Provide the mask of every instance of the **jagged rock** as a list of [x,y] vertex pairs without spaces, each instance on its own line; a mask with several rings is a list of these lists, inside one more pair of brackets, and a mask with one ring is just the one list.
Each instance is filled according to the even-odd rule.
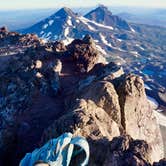
[[93,140],[97,140],[105,137],[109,139],[110,141],[113,137],[121,135],[120,134],[119,127],[117,123],[114,120],[110,119],[109,115],[100,107],[97,107],[95,103],[93,102],[94,101],[81,99],[77,101],[77,102],[69,113],[63,116],[52,124],[48,129],[46,129],[43,135],[43,139],[42,142],[51,138],[57,137],[59,135],[65,132],[70,132],[75,134],[73,135],[80,135]]
[[5,33],[9,32],[7,28],[8,27],[1,27],[0,29],[0,33]]
[[35,68],[38,69],[42,68],[42,62],[39,60],[38,59],[35,63]]
[[158,162],[156,162],[152,165],[155,166],[165,166],[166,164],[166,158],[163,158],[165,159],[162,159]]
[[66,47],[63,42],[57,41],[56,40],[54,44],[53,42],[53,50],[56,52],[62,52],[66,51]]
[[94,21],[108,26],[113,26],[111,27],[131,31],[130,25],[124,20],[119,17],[115,15],[112,15],[112,14],[108,9],[106,6],[100,5],[99,7],[93,10],[84,16],[87,18]]
[[[0,160],[12,152],[15,146],[15,142],[17,136],[21,135],[18,126],[17,118],[25,112],[32,106],[34,98],[35,93],[41,89],[46,91],[41,94],[51,94],[56,95],[58,90],[60,86],[59,81],[59,77],[56,65],[58,65],[58,60],[57,62],[55,58],[55,63],[47,68],[49,74],[45,75],[43,67],[50,62],[45,63],[42,58],[41,60],[36,54],[37,53],[35,49],[30,47],[24,54],[18,54],[10,57],[7,67],[2,70],[0,77],[0,108],[0,152],[1,150],[0,156]],[[34,37],[33,41],[36,37],[30,35],[29,38]],[[24,37],[25,41],[27,39],[25,35]]]
[[[60,88],[59,75],[61,71],[62,67],[61,61],[56,59],[55,62],[51,62],[47,64],[46,65],[42,71],[44,76],[47,81],[45,81],[43,80],[42,84],[42,88],[46,89],[44,91],[47,89],[51,88],[51,91],[49,92],[53,91],[53,94],[56,95]],[[44,88],[43,86],[44,84]]]
[[163,143],[160,131],[159,126],[156,121],[156,119],[150,106],[147,100],[144,87],[144,83],[142,79],[140,77],[133,75],[127,75],[122,81],[121,79],[120,85],[117,89],[119,97],[120,104],[121,110],[122,122],[121,122],[127,133],[128,134],[135,139],[141,139],[147,141],[147,142],[152,148],[151,160],[153,161],[157,161],[162,158],[163,158]]
[[97,76],[98,79],[104,79],[105,81],[109,81],[114,80],[114,79],[119,77],[123,75],[124,73],[123,68],[120,66],[119,66],[113,62],[109,62],[111,63],[105,64],[100,63],[95,65],[93,69],[92,69],[90,73]]
[[117,122],[120,126],[121,122],[120,108],[119,103],[118,96],[116,92],[112,83],[105,81],[101,81],[94,83],[86,89],[83,89],[83,93],[80,98],[87,99],[89,99],[95,102],[97,106],[103,108],[107,113],[110,117],[110,119],[115,120],[113,121]]
[[[158,126],[152,111],[147,101],[144,88],[143,82],[139,77],[131,75],[125,76],[122,68],[113,63],[106,64],[96,64],[98,61],[98,52],[91,37],[87,35],[83,40],[75,40],[65,49],[61,43],[54,44],[52,43],[43,44],[38,37],[32,34],[27,35],[23,35],[6,31],[5,33],[0,33],[0,46],[8,44],[20,47],[22,52],[13,56],[4,70],[3,68],[0,77],[0,141],[0,151],[5,154],[6,149],[13,150],[14,146],[15,139],[26,132],[30,132],[31,126],[29,116],[28,123],[20,123],[20,127],[17,126],[17,116],[28,110],[34,104],[34,100],[41,99],[35,103],[35,107],[40,108],[42,116],[44,116],[44,124],[39,124],[44,128],[40,128],[40,135],[45,127],[45,121],[49,121],[46,127],[50,126],[44,133],[42,139],[44,143],[49,139],[60,135],[65,131],[84,136],[89,140],[91,151],[91,158],[90,165],[133,165],[149,165],[149,162],[158,161],[162,156],[162,141]],[[48,112],[47,108],[43,111],[39,105],[43,101],[54,106],[56,111],[66,111],[60,119],[59,115],[45,118],[45,112]],[[60,80],[64,87],[63,91],[65,95],[60,98],[57,94],[60,89]],[[70,99],[70,104],[65,108],[60,100],[65,100]],[[34,117],[33,128],[36,124],[34,120],[42,118],[40,114]],[[125,133],[131,135],[132,139],[128,136],[124,136],[114,139],[112,139]],[[58,99],[57,105],[52,104],[57,97]],[[79,71],[84,72],[84,74],[75,71],[75,65]],[[63,53],[58,53],[58,49],[63,50]],[[70,91],[72,86],[72,92],[66,94],[66,91]],[[31,136],[34,138],[34,133],[39,131],[35,130]],[[62,63],[67,66],[62,69]],[[134,139],[140,139],[145,141],[132,140]],[[71,86],[65,86],[71,82]],[[37,137],[35,144],[39,141]],[[33,110],[31,114],[26,113],[33,116]],[[55,95],[57,96],[50,102]],[[7,151],[7,156],[10,154]],[[10,49],[11,47],[5,48]]]
[[[100,135],[101,133],[100,129],[97,137],[93,137],[94,130],[98,132],[98,126],[95,125],[98,124],[103,127],[106,122],[107,125],[107,119],[102,119],[102,124],[95,121],[97,120],[92,120],[92,123],[88,123],[88,130],[86,123],[82,122],[85,116],[88,119],[85,114],[85,111],[82,111],[82,104],[86,107],[86,112],[96,112],[96,110],[100,109],[105,112],[105,116],[109,117],[109,120],[115,122],[117,128],[121,134],[124,133],[130,134],[132,138],[137,139],[145,140],[149,145],[149,149],[151,146],[151,150],[147,152],[148,156],[148,159],[144,160],[143,157],[135,154],[130,156],[130,158],[125,162],[132,163],[131,165],[149,165],[149,162],[159,161],[158,160],[163,157],[163,144],[159,128],[150,106],[147,101],[145,92],[144,88],[144,84],[141,78],[132,74],[127,76],[123,75],[123,71],[120,75],[118,72],[117,78],[109,77],[108,72],[111,67],[114,72],[116,67],[112,64],[104,67],[105,70],[100,72],[95,76],[92,75],[92,80],[85,82],[83,88],[79,90],[78,94],[75,96],[74,100],[78,98],[83,99],[84,102],[79,105],[75,107],[73,106],[73,102],[70,103],[72,111],[68,114],[64,116],[54,123],[49,129],[45,131],[44,138],[48,139],[54,136],[58,136],[62,133],[66,131],[77,133],[93,140],[98,140],[102,138]],[[140,148],[148,145],[140,143],[136,142],[138,147]],[[105,134],[105,139],[111,140],[109,135]],[[99,118],[103,118],[102,114],[98,112]],[[112,123],[108,125],[111,129],[113,128]],[[137,149],[131,149],[136,153]],[[108,81],[102,81],[102,79],[106,79]],[[102,78],[100,82],[99,78]],[[134,146],[136,145],[130,144]]]
[[80,72],[89,72],[94,66],[98,61],[99,55],[92,38],[88,35],[86,35],[83,40],[81,40],[77,39],[72,42],[67,48],[68,48],[68,53],[71,55],[73,59],[76,64],[77,68]]
[[40,44],[41,43],[41,39],[39,39],[37,35],[33,34],[30,34],[22,35],[16,32],[12,32],[8,31],[6,27],[2,27],[1,29],[0,27],[0,46],[15,45],[19,46],[21,47],[17,50],[22,49],[21,46],[26,46],[28,47],[33,45],[35,46]]
[[149,154],[151,150],[151,149],[145,141],[141,140],[134,140],[129,136],[121,136],[116,138],[115,138],[111,141],[109,147],[110,145],[109,153],[106,155],[108,156],[105,161],[103,165],[106,166],[112,166],[110,165],[119,166],[124,166],[128,165],[135,166],[150,166]]
[[54,72],[60,74],[62,70],[62,62],[58,59],[56,59],[54,69],[53,67]]
[[[112,141],[106,140],[108,139],[93,140],[89,139],[88,141],[90,144],[90,160],[88,165],[91,166],[151,166],[149,159],[149,154],[151,150],[151,149],[145,141],[141,140],[135,140],[131,138],[131,137],[127,135],[122,135],[124,136],[115,137]],[[78,157],[73,159],[72,165],[78,165],[78,164],[81,160],[83,155],[81,155]]]

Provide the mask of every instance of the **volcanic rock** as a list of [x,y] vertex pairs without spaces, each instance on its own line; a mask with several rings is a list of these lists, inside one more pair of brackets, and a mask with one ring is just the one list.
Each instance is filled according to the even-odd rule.
[[[72,102],[70,103],[71,109],[69,113],[61,118],[52,125],[49,129],[45,131],[43,138],[47,140],[54,137],[58,136],[64,132],[69,131],[77,135],[81,135],[95,140],[100,140],[103,136],[107,139],[111,141],[112,137],[108,133],[112,132],[115,125],[118,132],[119,130],[119,134],[128,133],[133,139],[139,139],[147,141],[148,145],[152,150],[148,153],[148,162],[158,161],[159,159],[163,157],[163,144],[162,139],[160,134],[160,130],[152,111],[146,98],[144,87],[144,83],[140,77],[133,75],[120,75],[120,78],[111,79],[107,81],[100,80],[96,80],[96,76],[93,76],[90,82],[79,91],[77,93],[73,100],[81,99],[80,104],[76,105]],[[132,162],[134,166],[138,163],[143,166],[144,160],[139,160],[137,156],[135,157],[132,156],[129,162]],[[90,113],[92,112],[98,116],[90,121],[90,115],[85,113],[86,112]],[[108,124],[107,117],[111,123],[109,125],[111,131],[108,130],[105,124]],[[94,136],[94,131],[98,131],[98,134]],[[100,111],[104,113],[105,118],[103,120],[103,113],[99,113]],[[104,125],[106,130],[101,130]],[[96,110],[98,110],[96,114]],[[83,120],[86,119],[87,121]],[[99,119],[102,118],[102,120]]]
[[145,140],[151,147],[152,145],[152,153],[151,160],[153,161],[157,161],[163,157],[163,144],[161,135],[159,127],[157,124],[156,119],[150,106],[147,100],[143,81],[140,77],[133,75],[129,75],[125,77],[123,81],[121,79],[120,85],[117,89],[119,97],[120,107],[121,107],[122,125],[124,126],[125,130],[132,138]]
[[63,116],[52,124],[44,133],[42,142],[49,139],[57,136],[60,135],[65,132],[71,132],[75,134],[73,135],[79,135],[83,136],[87,138],[91,138],[93,140],[97,140],[105,137],[109,139],[110,141],[113,137],[121,135],[120,134],[119,127],[117,123],[114,120],[110,119],[109,115],[100,107],[97,107],[97,106],[93,101],[89,100],[79,99],[81,100],[77,100],[71,111],[67,114]]
[[166,164],[166,158],[163,158],[165,159],[162,159],[158,162],[156,162],[152,165],[155,166],[165,166]]
[[[13,150],[16,146],[22,150],[21,158],[25,152],[27,148],[21,145],[26,145],[35,148],[40,141],[43,132],[42,143],[46,143],[50,138],[54,138],[66,132],[71,132],[75,135],[83,136],[87,138],[89,142],[91,152],[90,165],[141,165],[148,165],[154,161],[157,161],[163,157],[162,141],[159,128],[150,106],[146,98],[143,81],[140,77],[133,75],[125,75],[122,68],[114,63],[104,64],[97,64],[98,60],[98,52],[92,39],[89,35],[85,36],[83,40],[76,39],[63,51],[62,45],[56,47],[61,50],[58,52],[55,45],[52,43],[43,44],[35,35],[22,35],[15,33],[6,32],[6,34],[0,34],[0,45],[11,44],[15,49],[18,45],[22,52],[14,54],[10,59],[6,67],[1,69],[0,80],[0,140],[0,148],[1,152],[0,156],[5,163],[4,156],[11,156],[15,159]],[[25,138],[28,140],[20,140]],[[123,135],[128,134],[129,136]]]
[[80,72],[84,73],[85,72],[89,72],[94,66],[98,61],[99,55],[94,43],[93,39],[88,35],[87,35],[81,40],[77,39],[72,42],[67,48],[68,48],[68,53],[71,55],[77,66],[77,68]]
[[57,41],[56,40],[54,44],[53,42],[53,50],[57,52],[62,52],[66,51],[66,47],[63,42]]
[[96,22],[109,26],[113,26],[111,27],[115,28],[128,30],[130,31],[131,29],[129,24],[124,20],[119,17],[114,15],[110,12],[106,6],[102,5],[99,6],[99,7],[86,14],[85,17]]

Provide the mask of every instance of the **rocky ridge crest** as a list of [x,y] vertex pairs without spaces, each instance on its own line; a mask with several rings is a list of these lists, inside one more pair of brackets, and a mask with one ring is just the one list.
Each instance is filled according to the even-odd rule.
[[[44,143],[51,138],[56,137],[65,132],[71,132],[75,135],[80,135],[86,137],[90,143],[91,154],[90,165],[113,165],[151,165],[155,161],[159,161],[163,156],[162,144],[163,143],[158,125],[146,97],[143,80],[138,76],[131,74],[125,74],[122,68],[114,63],[104,64],[98,63],[98,53],[91,37],[87,35],[83,40],[77,39],[66,47],[60,42],[55,42],[43,43],[37,38],[35,43],[28,47],[21,53],[13,55],[5,68],[2,68],[2,72],[0,76],[1,83],[0,87],[1,97],[1,105],[0,114],[1,120],[0,139],[2,140],[0,146],[1,151],[0,156],[3,159],[0,164],[6,165],[13,164],[18,165],[18,160],[24,156],[26,152],[31,151],[40,143]],[[4,45],[4,41],[11,42],[8,38],[11,34],[2,28],[3,32],[8,34],[4,35],[0,41]],[[80,160],[81,156],[73,160],[74,165]],[[14,49],[20,41],[12,42]],[[24,36],[26,43],[30,35]],[[10,160],[5,160],[9,155],[12,156]],[[16,155],[14,149],[20,153]],[[103,150],[107,152],[103,157]],[[18,34],[19,38],[24,37]]]

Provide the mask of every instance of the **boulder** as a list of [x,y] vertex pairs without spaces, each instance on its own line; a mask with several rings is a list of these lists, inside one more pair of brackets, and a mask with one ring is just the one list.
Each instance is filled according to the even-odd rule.
[[82,94],[80,98],[87,99],[94,101],[97,106],[104,109],[110,117],[110,119],[114,120],[116,122],[120,125],[121,123],[121,117],[119,101],[118,96],[113,84],[107,81],[98,81],[91,84],[92,85],[85,89],[84,88]]
[[153,166],[165,166],[166,164],[166,158],[161,159],[159,162],[154,162]]
[[77,39],[73,41],[69,46],[68,44],[67,51],[68,49],[68,54],[72,56],[72,58],[75,63],[77,67],[77,70],[83,73],[88,72],[91,70],[98,61],[99,55],[94,42],[92,38],[88,35],[87,35],[81,40]]
[[[132,139],[129,135],[121,135],[123,136],[114,137],[112,141],[105,139],[96,140],[88,139],[88,141],[90,144],[90,159],[88,165],[91,166],[151,166],[149,159],[149,154],[151,150],[151,149],[145,141],[141,140],[136,140]],[[83,153],[79,156],[74,158],[72,164],[73,165],[79,165],[79,163],[83,157]]]
[[151,150],[151,149],[147,143],[145,141],[141,140],[133,140],[130,136],[126,135],[122,136],[120,136],[113,139],[109,144],[109,150],[107,154],[106,160],[105,160],[103,165],[106,166],[130,166],[128,165],[135,166],[151,166],[149,157],[150,158],[149,154]]
[[56,40],[53,44],[53,51],[58,52],[62,52],[66,51],[66,47],[63,42],[57,41]]
[[90,139],[95,140],[106,138],[110,140],[112,140],[114,136],[118,136],[120,135],[119,126],[114,120],[110,119],[109,115],[100,107],[99,107],[93,102],[94,101],[81,99],[82,100],[77,100],[76,104],[75,104],[70,112],[57,120],[47,129],[45,131],[42,138],[42,142],[46,142],[45,141],[58,136],[65,132],[70,132],[74,134],[74,135],[83,136]]

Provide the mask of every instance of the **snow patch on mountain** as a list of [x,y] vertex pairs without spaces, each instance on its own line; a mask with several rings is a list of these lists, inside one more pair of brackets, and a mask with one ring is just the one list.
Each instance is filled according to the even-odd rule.
[[143,47],[138,44],[135,45],[142,50],[145,50]]
[[133,33],[137,33],[136,32],[131,26],[130,28]]
[[140,54],[136,51],[130,51],[130,52],[133,56],[138,57],[139,55]]
[[49,20],[49,22],[48,22],[50,26],[54,23],[54,20]]
[[115,29],[111,26],[108,26],[101,24],[98,23],[93,21],[89,21],[92,23],[100,27],[112,30],[113,30]]
[[50,36],[52,33],[53,32],[48,32],[46,36],[46,37],[50,37]]
[[103,43],[104,44],[110,47],[112,47],[111,43],[110,43],[107,41],[105,35],[104,37],[101,33],[99,34],[101,39]]
[[152,108],[155,110],[158,108],[159,104],[155,99],[149,96],[147,96],[147,98]]
[[166,127],[166,116],[161,113],[157,112],[159,111],[154,111],[154,113],[158,123],[159,124]]
[[80,22],[77,18],[76,21],[77,23],[81,23]]
[[68,16],[67,24],[70,26],[73,26],[71,19],[71,18],[72,17]]
[[44,24],[42,28],[42,29],[46,29],[48,26],[48,24]]
[[121,42],[124,40],[117,38],[118,41]]
[[66,27],[64,31],[64,36],[67,37],[69,33],[69,27]]
[[57,40],[58,38],[58,36],[56,35],[54,35],[54,40]]
[[81,21],[88,26],[89,29],[93,31],[96,31],[96,29],[92,27],[92,26],[88,24],[89,20],[82,16],[78,18],[81,20],[79,21]]
[[57,19],[61,19],[61,17],[60,16],[56,16],[53,18]]
[[104,44],[109,47],[115,50],[117,50],[121,52],[125,52],[127,51],[120,49],[122,48],[112,46],[112,44],[107,41],[105,36],[100,33],[99,35],[101,39],[101,40],[103,43]]
[[44,31],[41,31],[40,33],[41,35],[44,34]]
[[144,84],[145,89],[150,90],[152,90],[152,88],[151,88],[146,84]]

